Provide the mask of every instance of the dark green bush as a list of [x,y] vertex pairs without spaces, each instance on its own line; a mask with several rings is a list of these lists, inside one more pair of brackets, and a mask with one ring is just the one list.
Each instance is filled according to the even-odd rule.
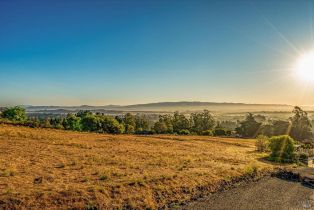
[[181,130],[180,130],[178,134],[181,135],[189,135],[190,134],[189,130],[185,129]]
[[222,128],[217,128],[213,131],[213,135],[216,136],[226,136],[226,131]]
[[278,162],[292,162],[295,148],[295,143],[294,139],[287,135],[283,135],[279,136],[274,136],[271,138],[270,139],[269,147],[271,151],[270,158],[270,160]]
[[201,134],[205,136],[213,136],[213,132],[210,130],[205,130],[207,131],[202,131],[202,133]]

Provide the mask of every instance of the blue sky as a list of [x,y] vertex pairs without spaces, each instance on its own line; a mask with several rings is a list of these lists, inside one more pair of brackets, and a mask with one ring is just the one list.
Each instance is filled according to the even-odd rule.
[[291,68],[303,52],[311,51],[313,46],[313,29],[312,18],[314,11],[313,2],[307,0],[257,1],[252,0],[182,1],[169,0],[149,1],[104,1],[98,0],[38,1],[32,0],[26,1],[0,0],[0,105],[24,104],[43,105],[82,105],[128,104],[165,101],[199,101],[300,104],[314,104],[314,91],[310,84],[306,84],[295,76]]

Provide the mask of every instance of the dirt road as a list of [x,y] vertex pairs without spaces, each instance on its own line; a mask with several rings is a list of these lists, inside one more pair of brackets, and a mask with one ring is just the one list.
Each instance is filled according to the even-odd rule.
[[299,209],[314,209],[314,189],[304,186],[300,183],[287,181],[272,177],[268,177],[256,182],[241,186],[222,192],[216,193],[200,201],[193,202],[182,208],[187,209],[217,209],[250,210],[262,209],[269,210],[273,209],[276,210]]

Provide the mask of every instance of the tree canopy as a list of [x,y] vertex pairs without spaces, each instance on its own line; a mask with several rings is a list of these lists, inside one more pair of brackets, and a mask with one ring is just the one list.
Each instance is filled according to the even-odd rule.
[[308,139],[312,137],[311,126],[312,128],[311,122],[308,116],[307,112],[303,111],[300,107],[296,106],[293,110],[292,112],[294,115],[290,118],[291,124],[290,136],[295,139],[298,140],[303,140]]
[[245,120],[244,120],[240,122],[240,126],[236,128],[237,133],[241,135],[243,137],[247,137],[252,138],[257,136],[258,132],[261,127],[261,123],[257,122],[255,119],[253,114],[252,113],[248,113],[246,116]]
[[4,118],[14,121],[20,121],[22,122],[26,120],[27,118],[25,109],[21,107],[17,106],[14,107],[6,108],[2,111],[1,116]]

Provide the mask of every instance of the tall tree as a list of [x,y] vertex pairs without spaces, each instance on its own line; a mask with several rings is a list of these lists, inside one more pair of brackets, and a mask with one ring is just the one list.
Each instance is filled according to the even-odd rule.
[[290,124],[288,121],[280,120],[276,120],[272,122],[272,135],[274,136],[283,135],[287,135],[289,134],[289,130]]
[[154,129],[156,133],[173,133],[172,116],[170,115],[161,115],[160,114],[159,119],[154,125]]
[[312,126],[309,118],[307,112],[303,111],[300,107],[297,106],[293,109],[292,113],[293,111],[294,116],[290,118],[291,123],[291,127],[290,136],[295,139],[298,140],[303,140],[312,138],[313,136],[311,129]]
[[192,113],[190,118],[191,122],[191,127],[192,131],[198,133],[196,134],[200,134],[204,131],[211,130],[214,128],[215,124],[215,120],[208,110],[204,110],[203,112],[197,113]]
[[248,113],[246,116],[245,120],[240,122],[240,126],[236,128],[236,132],[243,137],[249,137],[251,138],[256,137],[260,128],[261,128],[261,123],[258,123],[255,119],[252,113]]
[[188,118],[186,118],[184,114],[180,114],[179,112],[175,112],[173,118],[172,122],[173,126],[173,131],[176,133],[180,133],[181,130],[189,130],[190,128],[190,123]]
[[135,116],[130,113],[128,113],[124,115],[123,122],[125,129],[125,133],[134,133],[136,125],[136,121]]
[[141,115],[137,114],[135,117],[136,127],[135,125],[135,130],[136,132],[149,131],[150,127],[149,126],[149,120],[145,115]]

